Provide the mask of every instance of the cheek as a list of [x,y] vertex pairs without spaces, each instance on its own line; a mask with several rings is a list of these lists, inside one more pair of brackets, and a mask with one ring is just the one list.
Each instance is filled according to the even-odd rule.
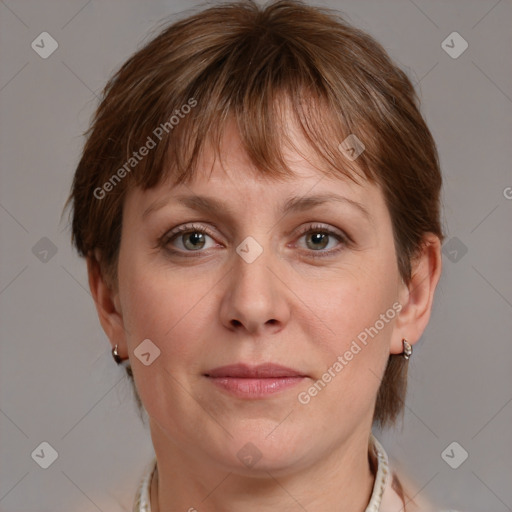
[[[338,350],[342,349],[361,333],[368,329],[376,324],[380,334],[387,335],[393,323],[393,319],[396,315],[392,307],[398,296],[398,273],[393,253],[389,254],[383,250],[381,254],[373,255],[363,258],[354,265],[340,272],[335,279],[328,280],[322,288],[321,294],[322,298],[318,298],[317,306],[320,318],[324,319],[335,335],[332,339]],[[386,315],[382,321],[381,315]]]
[[[173,411],[182,410],[183,403],[190,399],[179,383],[187,382],[191,375],[200,373],[201,358],[204,354],[204,336],[212,322],[205,309],[208,305],[207,296],[208,287],[202,286],[198,279],[181,277],[178,272],[164,272],[151,270],[149,266],[132,265],[124,277],[125,284],[122,303],[129,351],[132,355],[143,340],[150,339],[160,350],[160,355],[148,366],[144,366],[133,356],[132,363],[136,386],[146,409],[153,417],[158,418],[164,423],[174,418]],[[181,424],[177,419],[174,428],[179,429]]]
[[389,347],[397,311],[397,283],[398,275],[394,255],[383,252],[384,256],[363,259],[348,272],[340,272],[336,279],[327,281],[323,287],[316,288],[315,314],[309,317],[309,322],[314,322],[317,326],[324,325],[321,336],[316,336],[315,344],[322,349],[323,371],[331,370],[324,380],[329,380],[328,393],[322,392],[324,398],[342,403],[349,409],[354,411],[363,406],[362,396],[370,397],[376,393],[389,355]]
[[[201,306],[201,299],[208,289],[192,273],[169,270],[144,259],[144,255],[133,251],[120,250],[119,271],[120,293],[124,324],[127,332],[130,351],[131,353],[141,341],[148,338],[164,352],[185,350],[194,339],[198,339],[194,331],[200,329],[202,316],[198,311]],[[188,329],[189,335],[180,345],[179,341],[184,330]]]

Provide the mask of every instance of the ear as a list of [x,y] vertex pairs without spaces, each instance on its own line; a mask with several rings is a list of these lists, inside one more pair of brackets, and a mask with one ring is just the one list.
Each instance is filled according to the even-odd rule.
[[89,286],[94,300],[100,322],[104,331],[111,342],[112,347],[118,344],[118,353],[124,359],[128,357],[124,325],[117,288],[111,284],[104,273],[101,263],[101,255],[100,251],[96,250],[87,257],[87,265]]
[[399,354],[403,353],[402,339],[405,338],[412,346],[419,340],[429,321],[432,307],[435,290],[440,278],[442,266],[441,243],[439,237],[432,233],[428,233],[423,237],[422,249],[412,263],[411,274],[411,281],[407,286],[403,281],[400,287],[399,300],[402,307],[396,319],[390,353]]

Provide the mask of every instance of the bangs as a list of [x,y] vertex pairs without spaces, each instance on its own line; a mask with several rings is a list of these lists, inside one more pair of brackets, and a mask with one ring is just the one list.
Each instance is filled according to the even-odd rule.
[[[222,140],[228,123],[235,122],[244,149],[253,165],[264,175],[279,180],[294,175],[283,155],[285,148],[298,153],[327,176],[350,179],[356,182],[363,177],[372,182],[377,179],[370,161],[364,119],[354,120],[350,113],[351,100],[348,91],[341,91],[333,70],[330,76],[328,62],[314,62],[322,58],[317,55],[308,56],[303,48],[299,51],[285,40],[271,39],[249,34],[244,43],[222,48],[217,59],[210,57],[208,66],[201,68],[205,61],[203,54],[196,55],[197,62],[189,63],[188,70],[196,70],[195,76],[186,78],[187,87],[176,101],[177,82],[173,80],[169,87],[173,92],[173,100],[169,102],[165,92],[165,86],[149,91],[144,100],[160,107],[160,117],[148,116],[145,123],[131,125],[144,128],[128,140],[132,143],[126,150],[130,155],[136,146],[156,132],[159,136],[157,146],[132,174],[134,184],[144,190],[155,186],[167,179],[173,184],[189,183],[196,175],[198,159],[207,146],[213,150],[216,159],[222,160]],[[340,145],[350,134],[365,140],[365,151],[356,159],[350,158]],[[168,121],[192,101],[197,105],[170,127]],[[308,148],[309,157],[300,152],[297,143]],[[339,104],[340,92],[346,96],[346,105]],[[165,126],[166,121],[169,131],[155,130],[155,126]],[[318,71],[318,63],[323,67],[323,75]]]

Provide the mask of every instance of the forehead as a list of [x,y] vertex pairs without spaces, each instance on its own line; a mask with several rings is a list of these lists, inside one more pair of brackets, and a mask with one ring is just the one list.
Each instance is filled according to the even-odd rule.
[[367,180],[362,173],[357,175],[355,181],[340,173],[334,175],[332,171],[327,171],[325,164],[314,152],[293,123],[288,124],[286,142],[281,148],[284,161],[292,172],[288,175],[273,176],[257,167],[244,148],[240,135],[234,122],[227,122],[224,128],[222,137],[216,149],[211,143],[205,144],[189,181],[175,185],[169,176],[155,187],[144,191],[138,188],[130,190],[124,204],[138,211],[145,217],[150,213],[169,203],[174,198],[192,197],[196,196],[219,199],[223,204],[238,205],[242,209],[252,205],[255,211],[266,210],[272,203],[279,212],[278,203],[284,205],[281,210],[300,199],[302,203],[302,210],[320,204],[319,196],[338,195],[362,207],[368,217],[377,217],[383,213],[384,203],[381,191],[378,185]]
[[187,188],[198,188],[220,186],[232,186],[240,189],[251,188],[272,189],[279,189],[281,184],[285,184],[285,188],[294,187],[306,189],[317,183],[324,182],[327,187],[334,185],[338,187],[343,186],[354,193],[359,193],[370,184],[363,174],[349,171],[358,183],[339,172],[336,176],[332,171],[328,171],[324,162],[314,151],[304,137],[295,121],[286,115],[285,120],[286,127],[280,134],[283,138],[280,142],[280,150],[285,164],[292,172],[288,175],[280,169],[276,173],[268,172],[258,168],[244,146],[235,122],[231,120],[226,122],[218,147],[214,147],[210,141],[204,145],[198,160],[191,179],[187,184]]

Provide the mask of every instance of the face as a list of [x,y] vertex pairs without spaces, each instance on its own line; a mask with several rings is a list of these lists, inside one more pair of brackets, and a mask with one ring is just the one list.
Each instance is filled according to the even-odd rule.
[[[295,176],[279,181],[261,177],[244,152],[232,125],[225,133],[222,149],[223,162],[215,161],[210,175],[213,153],[204,151],[193,183],[172,187],[166,182],[149,191],[132,190],[125,200],[118,270],[118,306],[122,316],[123,330],[138,392],[150,418],[153,442],[165,442],[186,452],[187,457],[207,460],[225,470],[244,472],[243,456],[261,457],[258,466],[261,470],[284,471],[316,462],[357,436],[369,436],[375,399],[394,335],[398,300],[402,282],[398,272],[391,221],[381,190],[375,185],[328,177],[297,153],[290,151],[285,156]],[[245,370],[269,363],[286,367],[252,375],[241,375],[241,369],[214,370],[227,365],[245,365]],[[147,352],[144,365],[136,354]],[[206,208],[218,203],[219,209]]]

